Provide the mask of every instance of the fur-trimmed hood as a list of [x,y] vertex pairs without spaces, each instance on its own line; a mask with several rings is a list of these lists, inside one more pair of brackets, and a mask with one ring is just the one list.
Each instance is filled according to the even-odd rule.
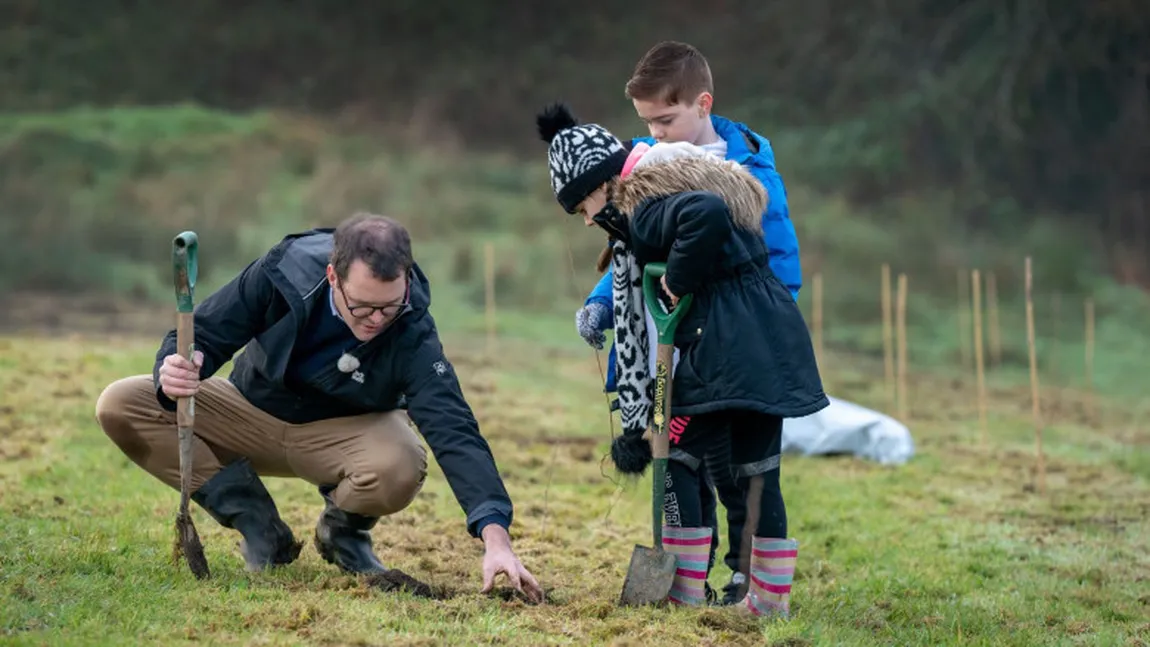
[[729,208],[735,226],[762,234],[762,215],[768,205],[768,196],[762,184],[748,171],[736,162],[720,159],[708,153],[699,154],[689,150],[703,151],[696,147],[672,148],[664,144],[658,144],[646,151],[629,172],[619,178],[613,192],[613,200],[616,208],[630,217],[645,200],[688,191],[708,191],[720,196]]

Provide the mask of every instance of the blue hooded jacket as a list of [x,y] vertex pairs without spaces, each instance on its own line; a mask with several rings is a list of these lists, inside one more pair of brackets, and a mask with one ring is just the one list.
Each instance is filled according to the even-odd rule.
[[[735,161],[747,168],[763,185],[769,196],[768,206],[762,217],[764,240],[769,251],[769,265],[773,272],[796,300],[802,284],[801,267],[797,235],[790,219],[785,186],[775,166],[774,153],[769,141],[743,124],[712,114],[711,121],[718,136],[727,143],[727,160]],[[612,307],[613,301],[611,272],[607,272],[587,297],[584,304],[599,303],[608,307],[608,316],[600,321],[601,331],[613,327]],[[609,354],[606,391],[615,391],[615,348],[613,343]],[[632,145],[642,142],[652,146],[655,142],[651,136],[632,139]]]

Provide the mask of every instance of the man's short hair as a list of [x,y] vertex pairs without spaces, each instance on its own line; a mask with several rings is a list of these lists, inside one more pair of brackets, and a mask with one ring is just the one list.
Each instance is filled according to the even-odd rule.
[[410,236],[406,229],[397,221],[389,217],[359,211],[340,224],[335,230],[331,263],[339,279],[346,279],[350,267],[356,259],[365,262],[375,278],[386,281],[395,280],[407,272],[413,265]]
[[640,59],[626,85],[625,92],[628,99],[644,101],[662,101],[669,105],[692,101],[703,92],[713,92],[713,83],[710,67],[705,57],[694,46],[676,41],[664,41],[655,45]]

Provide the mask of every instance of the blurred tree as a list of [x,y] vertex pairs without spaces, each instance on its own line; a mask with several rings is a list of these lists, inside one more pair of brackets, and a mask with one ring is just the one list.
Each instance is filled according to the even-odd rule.
[[540,104],[564,97],[584,116],[631,133],[640,130],[623,97],[622,86],[642,51],[661,38],[682,38],[702,48],[715,69],[719,112],[750,122],[775,141],[789,177],[866,202],[935,188],[954,191],[974,227],[999,226],[1003,217],[1046,210],[1085,213],[1116,242],[1150,229],[1145,223],[1150,169],[1150,13],[1146,0],[765,0],[588,2],[555,4],[513,0],[497,4],[446,0],[344,1],[222,0],[131,2],[124,0],[0,0],[0,109],[45,110],[80,104],[150,104],[190,100],[236,109],[273,106],[390,122],[431,124],[462,137],[470,146],[501,147],[538,155],[530,118]]

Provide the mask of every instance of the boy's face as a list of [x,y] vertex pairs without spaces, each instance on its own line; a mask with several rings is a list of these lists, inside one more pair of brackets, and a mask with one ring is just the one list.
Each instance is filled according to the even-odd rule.
[[692,101],[669,105],[661,99],[649,100],[632,99],[632,103],[638,115],[647,125],[651,136],[658,142],[688,142],[696,145],[706,130],[706,126],[709,121],[712,98],[709,93],[703,92]]

